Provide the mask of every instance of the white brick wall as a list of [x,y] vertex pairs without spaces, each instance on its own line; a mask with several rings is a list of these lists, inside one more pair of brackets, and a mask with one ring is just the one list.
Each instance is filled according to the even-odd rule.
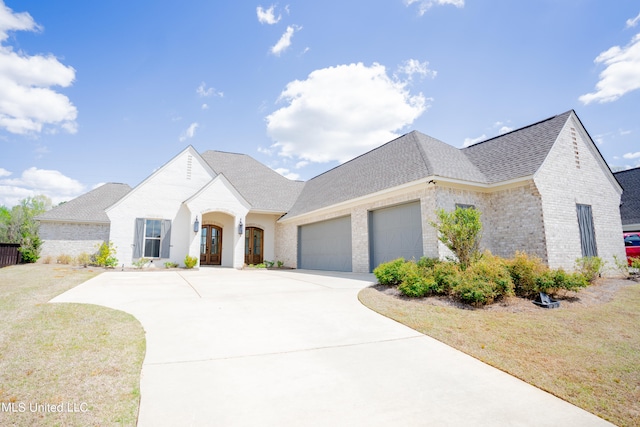
[[577,120],[572,117],[567,123],[560,136],[545,162],[534,178],[541,194],[545,233],[547,245],[549,266],[556,268],[573,269],[576,259],[582,257],[576,208],[576,204],[591,204],[594,223],[598,253],[610,266],[614,266],[614,255],[623,260],[625,255],[619,207],[620,195],[600,161],[600,157]]

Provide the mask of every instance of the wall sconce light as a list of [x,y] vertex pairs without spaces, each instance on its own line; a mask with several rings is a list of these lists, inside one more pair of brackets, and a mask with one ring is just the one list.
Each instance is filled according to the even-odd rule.
[[243,224],[241,219],[238,225],[238,234],[241,235],[243,234]]
[[196,233],[200,231],[200,224],[198,218],[196,217],[193,227],[193,231]]

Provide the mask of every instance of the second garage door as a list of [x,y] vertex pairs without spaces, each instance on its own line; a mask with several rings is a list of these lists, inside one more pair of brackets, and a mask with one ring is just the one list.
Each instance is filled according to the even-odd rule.
[[301,226],[298,230],[298,267],[304,269],[352,272],[351,216],[334,219]]
[[402,257],[406,259],[419,259],[423,254],[421,210],[419,201],[400,205],[369,212],[370,264],[371,271],[381,263]]

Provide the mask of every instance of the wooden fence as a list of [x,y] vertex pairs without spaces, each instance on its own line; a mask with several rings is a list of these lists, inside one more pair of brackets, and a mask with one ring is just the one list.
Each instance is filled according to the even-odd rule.
[[21,244],[12,244],[0,243],[0,268],[11,265],[15,265],[21,263],[21,254],[18,250]]

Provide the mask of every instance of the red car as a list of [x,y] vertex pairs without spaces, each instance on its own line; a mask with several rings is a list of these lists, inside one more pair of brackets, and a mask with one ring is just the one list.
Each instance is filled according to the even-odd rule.
[[634,233],[624,233],[624,238],[627,260],[628,258],[628,264],[631,265],[631,258],[640,258],[640,235],[639,231]]

